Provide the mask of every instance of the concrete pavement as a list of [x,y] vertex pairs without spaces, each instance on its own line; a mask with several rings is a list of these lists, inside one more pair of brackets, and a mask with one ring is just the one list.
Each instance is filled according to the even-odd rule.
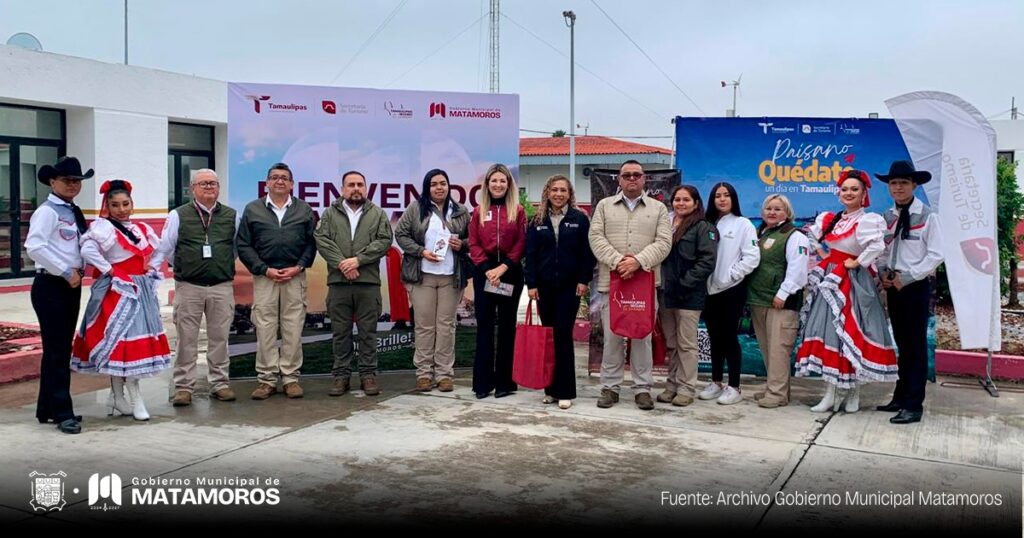
[[[382,396],[368,398],[357,391],[337,399],[326,396],[329,378],[305,379],[306,397],[296,401],[277,396],[260,403],[246,398],[255,381],[238,381],[233,385],[241,398],[233,404],[209,400],[199,392],[193,407],[174,409],[167,402],[171,384],[167,375],[142,382],[153,420],[105,416],[109,389],[92,387],[76,396],[76,410],[86,416],[82,435],[64,435],[34,421],[30,382],[0,388],[0,450],[5,464],[0,471],[0,522],[44,528],[73,524],[176,523],[363,525],[429,527],[511,524],[516,526],[726,528],[737,530],[886,529],[1021,532],[1021,456],[1024,445],[1022,394],[1005,390],[998,400],[979,390],[931,385],[924,423],[899,427],[888,424],[889,414],[867,410],[887,400],[889,386],[873,385],[863,390],[861,413],[815,415],[807,410],[820,396],[820,381],[795,380],[792,406],[771,410],[758,408],[751,398],[759,380],[745,378],[743,403],[730,407],[699,401],[685,409],[659,403],[653,412],[638,411],[627,388],[619,405],[607,410],[596,408],[597,379],[586,377],[584,347],[577,348],[580,396],[567,412],[541,403],[541,393],[524,390],[504,399],[474,399],[466,372],[460,372],[455,393],[414,393],[412,373],[381,374]],[[272,505],[138,505],[131,490],[202,489],[199,479],[259,479],[260,489],[278,488],[279,503]],[[30,472],[66,472],[66,507],[58,512],[32,513]],[[125,490],[115,511],[107,498],[88,505],[88,478],[117,473]],[[932,494],[963,494],[950,506],[934,506]],[[880,493],[911,494],[912,506],[892,507],[894,496]],[[134,488],[131,482],[157,477],[166,482]],[[883,506],[863,506],[873,493]],[[839,496],[839,506],[821,506]]]

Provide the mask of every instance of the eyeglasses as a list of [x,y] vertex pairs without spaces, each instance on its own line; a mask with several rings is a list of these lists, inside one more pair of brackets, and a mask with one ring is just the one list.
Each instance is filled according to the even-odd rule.
[[81,184],[83,178],[73,177],[69,177],[65,176],[63,177],[57,177],[53,179],[57,180],[70,185]]
[[288,176],[284,175],[273,175],[268,178],[268,180],[272,182],[281,181],[292,181],[292,178]]
[[618,176],[621,178],[627,180],[635,180],[643,178],[645,174],[637,172],[631,173],[623,173]]
[[201,188],[214,188],[218,186],[220,182],[214,181],[205,181],[201,182],[198,182],[193,185],[200,187]]

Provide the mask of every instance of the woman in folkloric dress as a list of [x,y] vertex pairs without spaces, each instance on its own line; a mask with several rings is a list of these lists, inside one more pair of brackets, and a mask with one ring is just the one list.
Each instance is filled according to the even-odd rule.
[[[163,329],[156,292],[157,274],[147,272],[149,258],[159,244],[159,238],[149,225],[130,222],[133,207],[130,182],[122,180],[108,180],[99,189],[104,196],[100,216],[81,238],[82,256],[86,263],[93,266],[102,274],[91,287],[91,294],[82,323],[73,343],[72,369],[80,372],[110,375],[113,397],[113,410],[143,421],[149,419],[139,388],[139,378],[153,375],[171,366],[171,355],[167,338]],[[125,400],[124,390],[126,385],[132,400],[132,406]]]
[[881,215],[864,212],[869,203],[868,193],[871,183],[868,174],[859,170],[847,170],[840,175],[838,196],[844,207],[841,212],[820,214],[810,229],[810,245],[823,260],[808,275],[810,294],[801,313],[801,329],[802,343],[797,352],[797,376],[820,372],[826,383],[826,391],[822,400],[810,410],[823,413],[831,408],[838,410],[837,388],[846,390],[845,411],[856,412],[859,408],[859,384],[871,381],[895,382],[897,378],[897,360],[888,323],[881,305],[870,265],[884,250],[883,236],[886,225]]

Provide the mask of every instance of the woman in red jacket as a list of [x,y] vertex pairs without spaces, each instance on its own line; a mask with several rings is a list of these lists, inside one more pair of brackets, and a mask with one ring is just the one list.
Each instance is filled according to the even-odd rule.
[[[509,169],[501,163],[490,166],[484,177],[480,203],[473,211],[469,229],[470,256],[474,265],[473,278],[475,312],[477,324],[476,351],[474,363],[473,390],[478,400],[487,397],[493,389],[495,398],[507,396],[518,389],[512,378],[515,330],[519,301],[523,286],[523,269],[520,261],[525,248],[525,211],[520,205],[516,183]],[[498,329],[496,354],[494,332],[495,324]]]

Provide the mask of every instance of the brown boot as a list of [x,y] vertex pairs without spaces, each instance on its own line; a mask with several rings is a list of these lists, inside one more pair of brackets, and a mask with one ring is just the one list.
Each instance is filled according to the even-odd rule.
[[175,407],[181,407],[190,406],[192,402],[192,395],[190,392],[183,390],[177,390],[172,400],[172,405]]
[[645,392],[646,393],[642,393],[636,394],[635,398],[635,402],[638,408],[642,410],[653,410],[655,406],[650,394]]
[[609,408],[619,401],[619,394],[609,389],[602,389],[599,397],[597,401],[597,407],[602,408]]
[[668,389],[666,389],[656,397],[656,401],[664,403],[668,403],[672,402],[677,395],[677,393],[672,391]]
[[371,376],[365,378],[361,380],[361,388],[367,396],[371,396],[380,395],[380,390],[375,380],[375,377]]
[[341,396],[347,393],[350,389],[350,379],[347,377],[341,377],[339,376],[334,378],[332,386],[329,390],[328,395],[334,397]]
[[428,378],[422,377],[417,379],[416,390],[420,392],[430,392],[432,389],[432,381]]
[[263,383],[259,383],[257,387],[251,394],[251,399],[256,400],[265,400],[269,398],[278,391],[277,390],[276,387],[269,384]]
[[211,393],[211,398],[222,401],[227,402],[236,401],[236,396],[232,389],[228,387],[226,387]]
[[446,378],[440,380],[437,385],[439,392],[452,392],[454,388],[453,380]]
[[304,391],[298,383],[299,382],[292,382],[284,385],[283,389],[287,398],[291,399],[302,398],[304,395]]

